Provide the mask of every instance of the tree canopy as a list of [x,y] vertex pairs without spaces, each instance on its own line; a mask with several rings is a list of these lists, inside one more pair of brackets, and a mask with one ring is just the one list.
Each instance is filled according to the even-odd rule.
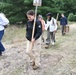
[[[20,21],[25,22],[26,18],[26,16],[25,16],[27,11],[31,9],[34,9],[35,11],[35,6],[33,6],[33,0],[0,0],[0,10],[4,13],[5,13],[8,18],[9,18],[10,22],[11,23],[22,22]],[[71,13],[74,13],[72,14],[76,15],[76,0],[42,0],[42,7],[41,5],[38,9],[38,14],[42,14],[45,18],[46,14],[46,13],[51,12],[53,13],[56,18],[57,13],[65,13],[66,17],[67,16]]]

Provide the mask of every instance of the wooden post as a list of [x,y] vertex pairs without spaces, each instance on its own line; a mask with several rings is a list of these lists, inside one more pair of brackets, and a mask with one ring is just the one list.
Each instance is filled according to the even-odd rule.
[[[33,5],[36,6],[35,11],[35,15],[33,27],[32,36],[31,40],[33,39],[34,35],[35,28],[36,22],[37,10],[38,6],[41,6],[42,0],[33,0]],[[31,41],[31,44],[30,50],[32,50],[34,43],[33,45]]]
[[56,21],[57,20],[58,22],[59,13],[57,13]]
[[57,13],[57,17],[56,17],[58,29],[60,29],[60,25],[58,21],[59,13]]
[[[36,22],[37,10],[38,6],[36,6],[35,13],[34,24],[33,25],[32,36],[31,40],[33,39],[34,35],[35,28]],[[30,50],[32,50],[34,43],[33,45],[31,41],[31,44]]]

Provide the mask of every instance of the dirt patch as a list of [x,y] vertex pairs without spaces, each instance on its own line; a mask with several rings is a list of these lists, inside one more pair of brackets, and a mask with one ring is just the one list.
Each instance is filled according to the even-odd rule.
[[[2,57],[0,57],[0,75],[70,75],[72,70],[75,68],[76,68],[76,43],[75,43],[76,42],[75,38],[76,38],[76,26],[75,26],[76,24],[72,24],[72,25],[70,25],[70,31],[69,34],[66,35],[66,36],[61,36],[61,30],[58,30],[57,34],[56,34],[56,38],[57,40],[56,40],[56,43],[55,46],[52,46],[51,44],[49,49],[45,49],[44,46],[42,47],[42,50],[41,50],[41,67],[38,70],[35,71],[34,70],[32,70],[32,67],[30,66],[30,64],[29,64],[29,60],[27,59],[29,57],[27,56],[25,51],[26,50],[26,40],[25,40],[25,36],[24,35],[25,33],[18,35],[18,36],[16,36],[17,35],[17,33],[19,34],[20,32],[24,32],[24,30],[22,31],[22,29],[25,29],[23,28],[21,29],[21,30],[17,28],[17,30],[18,32],[16,33],[16,35],[14,34],[15,37],[14,38],[16,38],[16,39],[14,39],[12,38],[12,40],[10,38],[11,42],[10,43],[8,43],[8,39],[11,37],[11,34],[9,38],[7,37],[7,41],[5,42],[6,39],[3,40],[4,41],[4,44],[6,48],[6,51],[4,52]],[[11,33],[14,33],[14,31],[11,32]],[[20,36],[20,40],[18,36]],[[13,28],[10,28],[10,29],[13,29]],[[9,30],[8,28],[7,31]],[[21,31],[19,32],[19,30]],[[42,45],[44,45],[43,43]],[[6,35],[5,35],[6,38]],[[7,32],[6,33],[7,34]],[[18,39],[17,38],[18,37]],[[16,29],[15,30],[16,30]],[[13,37],[13,36],[12,36]],[[18,39],[19,39],[19,40]]]

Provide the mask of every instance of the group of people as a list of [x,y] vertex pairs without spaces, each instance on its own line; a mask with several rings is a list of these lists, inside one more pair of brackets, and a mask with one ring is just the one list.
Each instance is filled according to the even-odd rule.
[[[51,42],[52,45],[54,45],[56,40],[55,37],[55,33],[57,29],[57,22],[55,18],[53,17],[52,13],[47,13],[46,15],[47,19],[46,22],[44,21],[42,15],[39,15],[37,19],[36,20],[34,34],[33,39],[32,36],[33,27],[34,23],[35,13],[33,10],[29,10],[26,15],[27,15],[28,21],[26,27],[26,33],[27,43],[27,47],[26,52],[30,58],[30,62],[32,66],[32,67],[34,70],[38,69],[41,64],[40,63],[40,55],[41,43],[41,39],[42,39],[44,43],[44,36],[43,38],[44,32],[45,29],[47,32],[47,37],[45,43],[45,44],[49,46]],[[62,26],[62,35],[64,35],[65,34],[64,29],[64,28],[67,24],[67,18],[63,15],[65,14],[60,15],[63,17],[60,19],[60,23]],[[30,48],[32,42],[32,46],[33,46],[31,50]]]
[[[27,46],[26,51],[27,55],[30,57],[30,62],[32,66],[33,70],[35,70],[39,68],[41,64],[40,63],[40,54],[41,44],[41,40],[44,42],[45,41],[45,43],[48,47],[50,44],[50,42],[53,46],[55,44],[56,38],[55,40],[55,35],[57,28],[57,22],[55,18],[53,17],[52,13],[47,13],[46,15],[47,19],[46,22],[44,21],[42,15],[39,15],[37,19],[36,19],[34,32],[33,39],[32,36],[33,26],[34,24],[35,14],[34,10],[29,10],[26,14],[28,19],[26,27],[26,32]],[[1,42],[2,38],[4,34],[4,30],[5,26],[9,23],[9,21],[3,13],[0,13],[0,56],[1,56],[3,51],[5,51],[5,49]],[[66,34],[64,32],[64,28],[67,24],[67,18],[63,15],[65,14],[62,14],[62,18],[60,19],[60,23],[62,26],[62,35]],[[46,40],[44,40],[44,30],[48,31],[47,32],[47,36]]]

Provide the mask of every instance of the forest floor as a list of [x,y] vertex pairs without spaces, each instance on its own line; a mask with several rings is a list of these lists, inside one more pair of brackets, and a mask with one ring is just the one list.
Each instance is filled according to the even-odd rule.
[[3,43],[6,48],[6,51],[2,54],[4,55],[0,57],[0,75],[73,75],[73,71],[75,71],[76,73],[76,23],[73,23],[69,25],[70,27],[70,32],[64,36],[61,35],[61,30],[59,29],[56,34],[56,41],[55,46],[50,45],[50,48],[49,49],[45,49],[44,46],[44,44],[42,44],[41,57],[41,67],[39,69],[35,70],[33,70],[29,63],[28,56],[26,54],[26,45],[27,41],[26,43],[25,32],[25,27],[22,27],[10,26],[5,30],[5,34],[3,38]]

